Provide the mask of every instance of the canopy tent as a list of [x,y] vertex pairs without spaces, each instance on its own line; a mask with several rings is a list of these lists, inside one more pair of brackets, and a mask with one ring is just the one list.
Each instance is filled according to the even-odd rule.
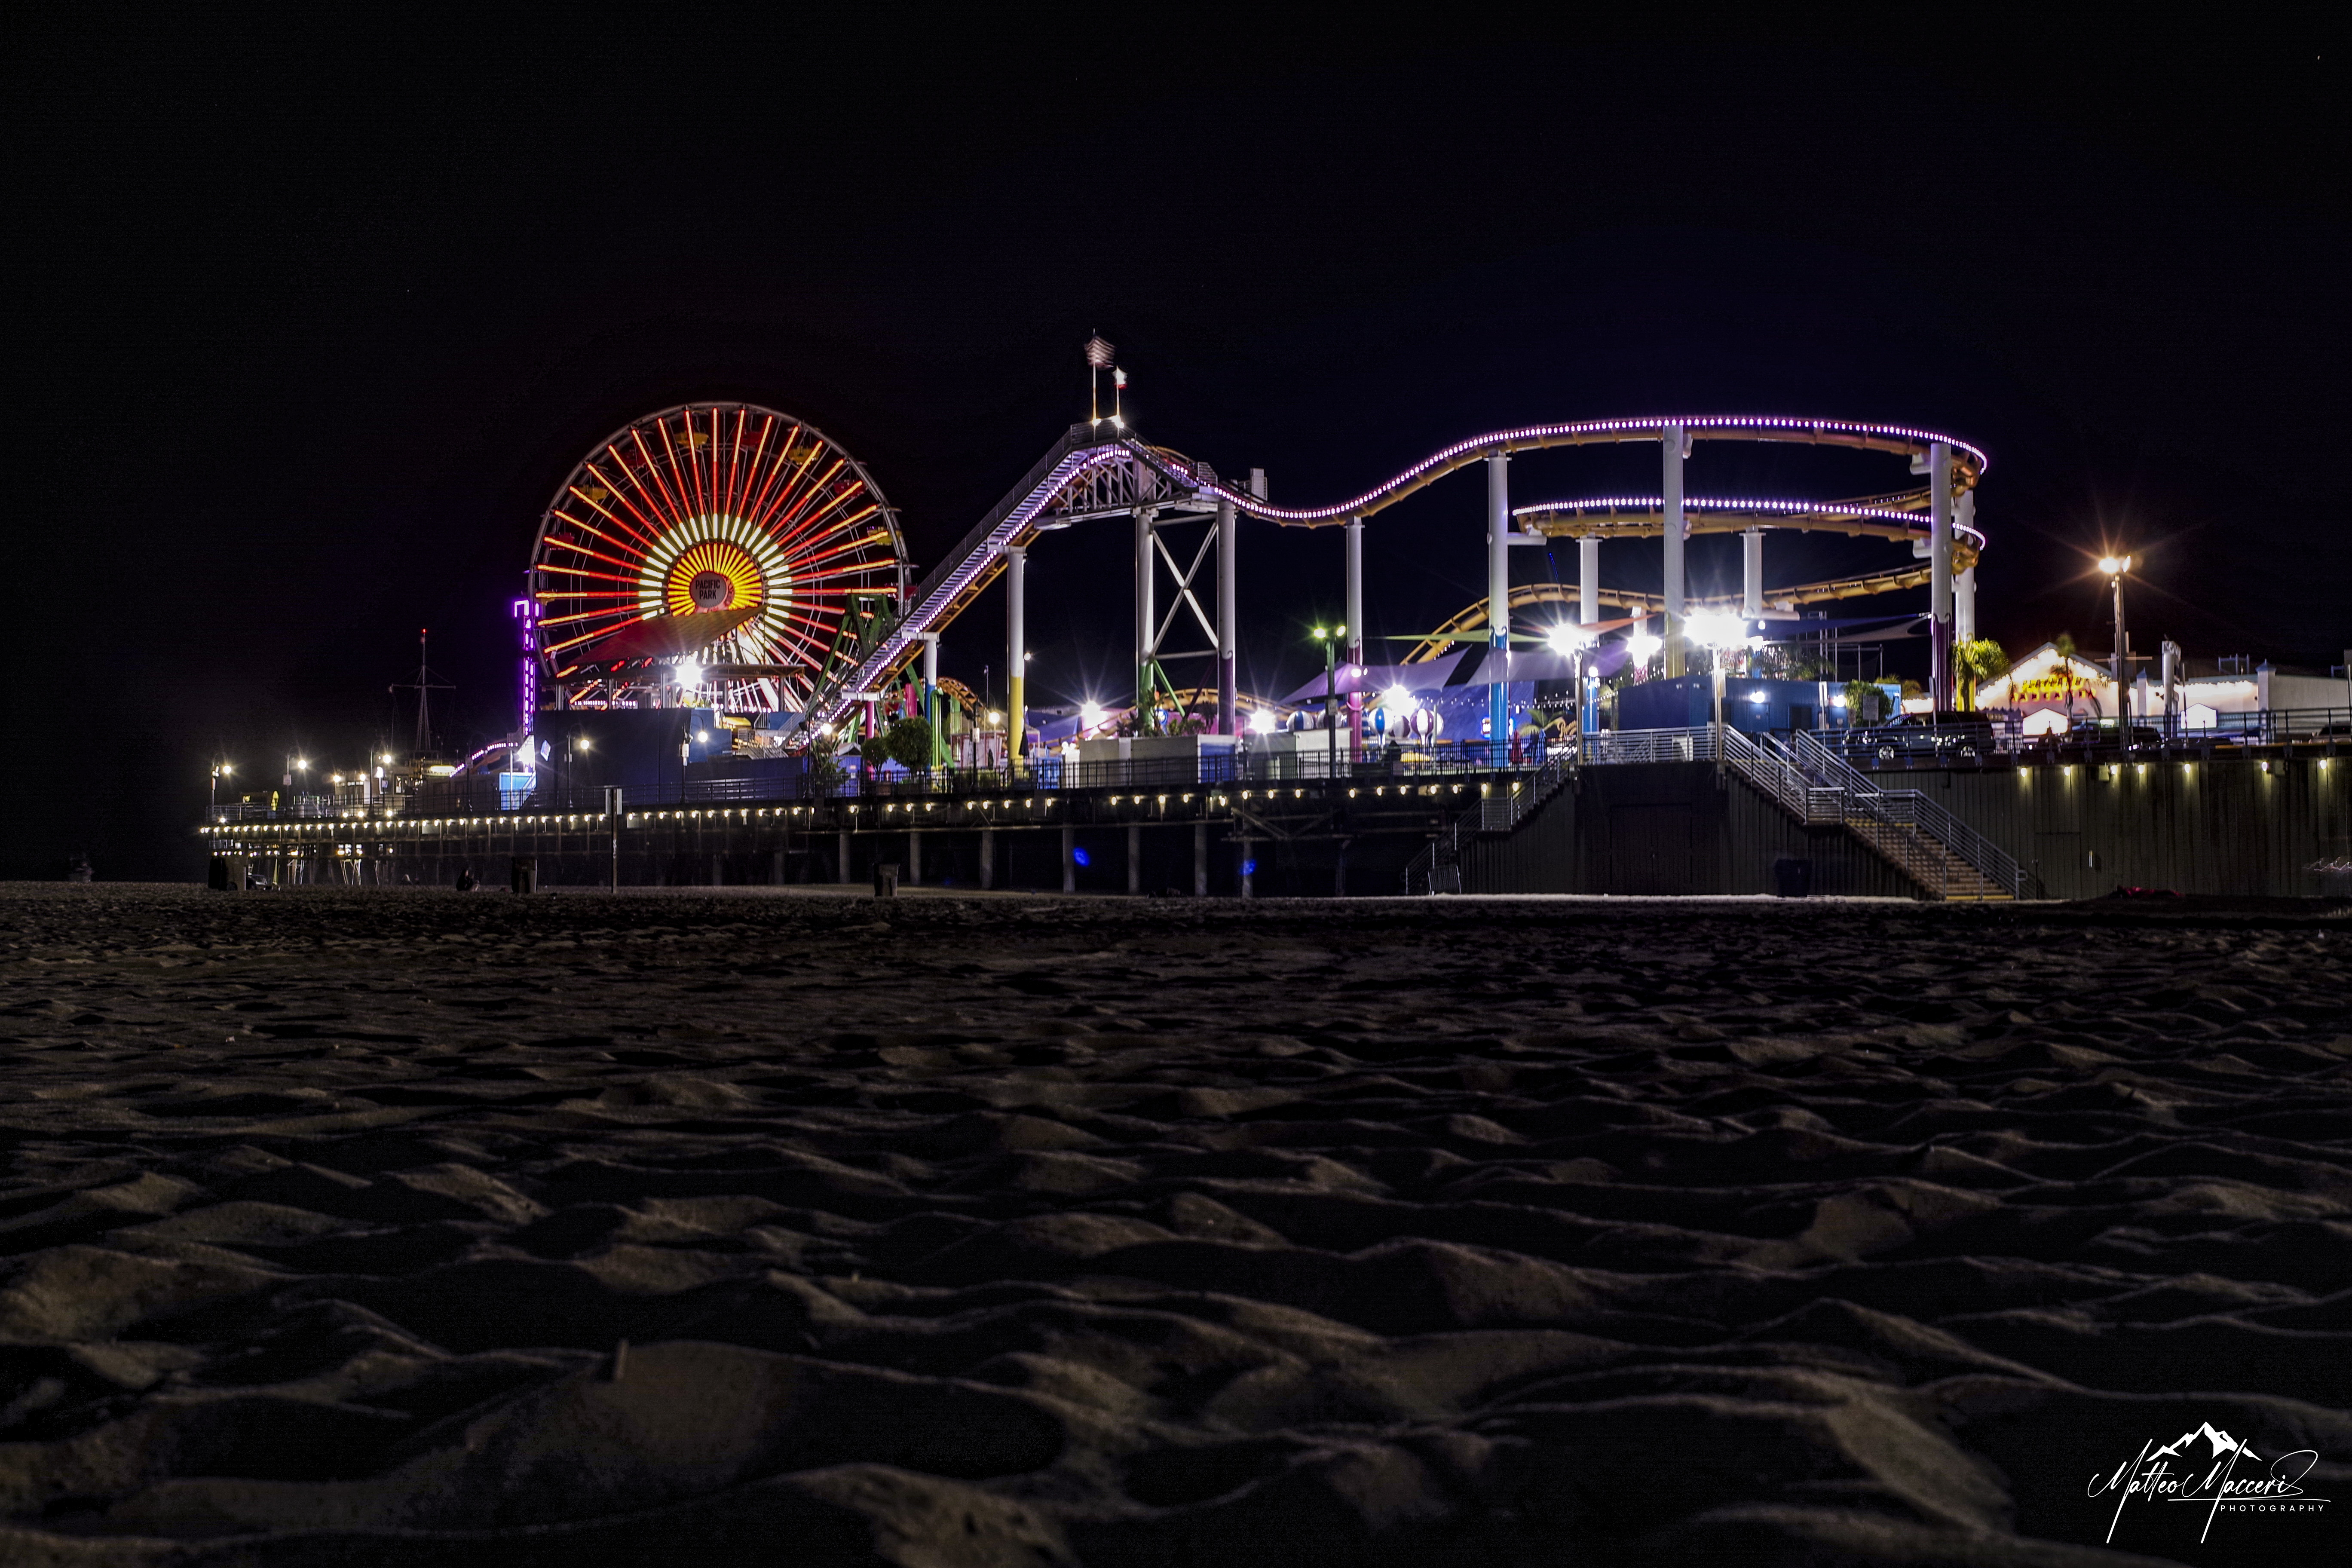
[[[1340,697],[1358,692],[1372,694],[1401,686],[1412,690],[1443,686],[1468,650],[1457,649],[1423,663],[1381,665],[1343,665],[1333,674],[1331,689]],[[1296,707],[1320,700],[1326,693],[1325,679],[1318,674],[1281,700],[1285,706]]]

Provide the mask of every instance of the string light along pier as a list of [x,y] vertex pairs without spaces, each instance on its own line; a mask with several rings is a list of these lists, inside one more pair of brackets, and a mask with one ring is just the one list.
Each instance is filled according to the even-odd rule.
[[[1763,416],[1632,417],[1517,426],[1453,443],[1349,500],[1290,507],[1131,428],[1108,345],[1092,340],[1087,363],[1113,384],[919,582],[879,483],[806,420],[746,403],[696,403],[645,416],[602,440],[562,482],[541,518],[513,615],[522,641],[520,721],[508,742],[439,765],[359,770],[328,795],[215,804],[205,827],[217,884],[509,882],[512,885],[859,881],[887,867],[909,882],[1131,892],[1788,891],[1793,865],[1811,889],[1986,900],[2105,890],[2143,847],[2126,800],[2217,821],[2242,806],[2302,826],[2221,858],[2246,890],[2303,891],[2296,857],[2345,832],[2344,781],[2333,747],[2284,734],[2216,756],[2213,744],[2035,759],[1989,743],[1895,773],[1840,743],[1831,681],[1802,704],[1748,673],[1754,651],[1823,634],[1804,606],[1925,588],[1931,710],[1950,710],[1960,694],[1955,651],[1973,640],[1983,451],[1951,434],[1896,425]],[[1027,679],[1028,553],[1078,526],[1129,530],[1134,592],[1132,701],[1067,715],[1032,714]],[[1483,477],[1486,595],[1390,664],[1367,662],[1362,538],[1397,501],[1465,472]],[[1344,531],[1344,622],[1317,630],[1328,651],[1323,688],[1279,702],[1238,689],[1235,588],[1244,524]],[[1789,443],[1846,451],[1874,485],[1845,500],[1734,494],[1689,479],[1718,443]],[[1635,445],[1658,452],[1655,493],[1515,494],[1514,458],[1553,448]],[[1773,531],[1828,531],[1908,545],[1906,559],[1874,573],[1790,585],[1767,583],[1766,542]],[[1002,577],[1003,704],[939,677],[939,645]],[[1698,704],[1677,724],[1602,729],[1600,681],[1630,667]],[[1740,536],[1738,597],[1690,595],[1687,542],[1708,532]],[[1604,542],[1656,540],[1662,591],[1640,594],[1602,582]],[[1575,584],[1512,584],[1512,551],[1576,541]],[[2063,859],[2042,852],[2058,819],[2074,823]],[[1436,687],[1452,693],[1455,728],[1440,735]],[[1570,692],[1545,727],[1531,694]]]

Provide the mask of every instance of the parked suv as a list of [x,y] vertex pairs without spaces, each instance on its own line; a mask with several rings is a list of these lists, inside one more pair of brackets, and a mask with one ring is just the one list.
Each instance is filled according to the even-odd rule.
[[1901,714],[1887,724],[1849,731],[1843,746],[1847,755],[1853,760],[1884,762],[1909,758],[1975,763],[1991,758],[1994,752],[1994,731],[1990,720],[1981,712],[1941,710],[1931,712]]

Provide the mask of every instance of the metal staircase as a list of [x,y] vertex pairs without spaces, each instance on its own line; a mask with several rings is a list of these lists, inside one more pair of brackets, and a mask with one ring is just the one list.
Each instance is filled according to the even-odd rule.
[[[1729,770],[1801,823],[1842,827],[1916,884],[1930,899],[1950,901],[2003,901],[2039,895],[2038,884],[2007,853],[1916,789],[1885,790],[1814,736],[1800,731],[1785,743],[1769,735],[1755,738],[1727,726],[1722,732],[1722,761]],[[1548,763],[1521,786],[1490,793],[1444,828],[1405,868],[1407,894],[1460,892],[1463,845],[1477,834],[1507,834],[1573,779],[1578,760],[1563,756]],[[1710,728],[1605,732],[1585,737],[1583,765],[1717,761],[1717,733]]]
[[1752,737],[1727,728],[1724,760],[1739,775],[1803,824],[1838,824],[1935,899],[1948,901],[2007,901],[2030,896],[2033,880],[2011,856],[1917,790],[1885,790],[1812,734],[1796,731],[1786,744],[1770,735]]

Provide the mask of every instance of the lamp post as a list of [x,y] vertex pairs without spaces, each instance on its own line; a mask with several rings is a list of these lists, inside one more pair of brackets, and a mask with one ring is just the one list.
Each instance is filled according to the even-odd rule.
[[1582,757],[1582,738],[1585,716],[1584,701],[1586,660],[1593,641],[1592,634],[1577,626],[1562,623],[1553,628],[1549,637],[1553,650],[1571,658],[1574,687],[1574,721],[1570,731],[1573,736],[1571,755],[1580,763]]
[[1319,625],[1313,629],[1313,636],[1322,647],[1326,657],[1326,714],[1327,745],[1331,749],[1327,753],[1327,768],[1330,757],[1336,754],[1336,739],[1339,727],[1336,686],[1336,673],[1338,654],[1347,629],[1344,625],[1327,629]]
[[2127,671],[2127,644],[2123,588],[2124,579],[2133,563],[2130,554],[2103,556],[2098,568],[2109,577],[2113,595],[2115,635],[2111,666],[2115,688],[2119,755],[2128,751],[2130,724],[2128,688],[2126,683]]
[[211,776],[209,813],[215,820],[218,821],[217,804],[217,790],[220,778],[233,774],[234,769],[233,764],[217,761],[211,768]]
[[1712,739],[1718,781],[1725,775],[1726,764],[1724,739],[1725,651],[1743,639],[1745,623],[1734,617],[1711,614],[1690,616],[1685,622],[1687,641],[1707,647],[1710,656],[1712,699]]

